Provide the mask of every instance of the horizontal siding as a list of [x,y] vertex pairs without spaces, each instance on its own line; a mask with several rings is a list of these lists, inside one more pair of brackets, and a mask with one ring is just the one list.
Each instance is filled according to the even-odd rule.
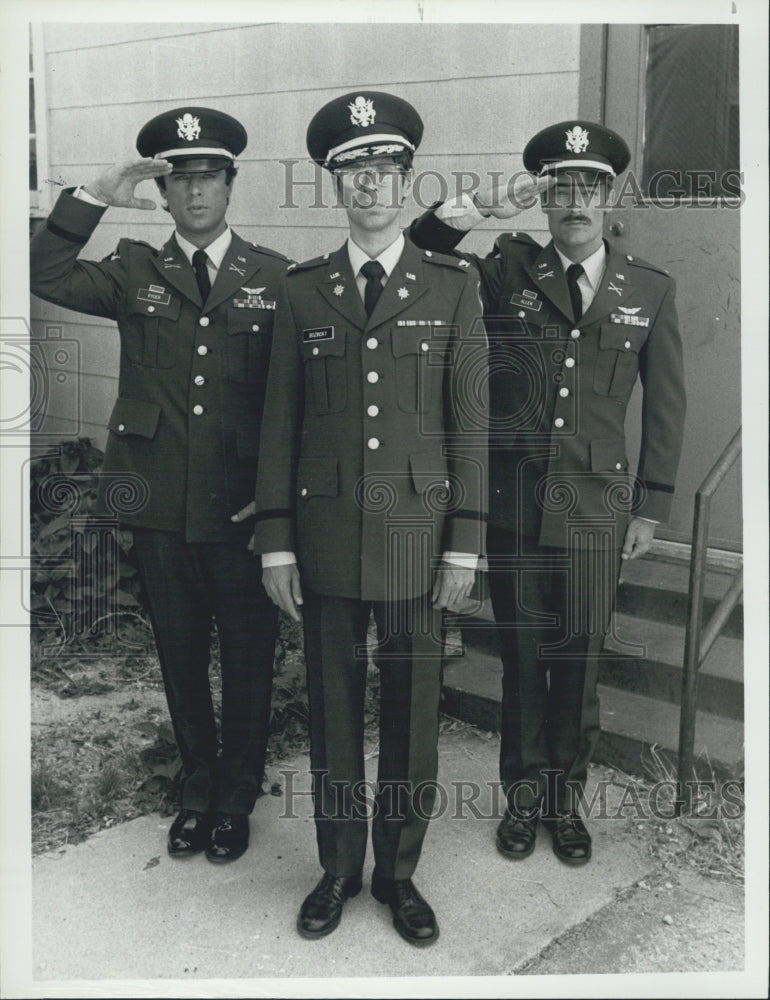
[[[332,188],[326,173],[320,175],[327,207],[311,208],[316,192],[309,186],[293,188],[295,208],[288,207],[283,161],[296,160],[294,179],[310,181],[315,177],[305,149],[306,126],[321,104],[345,91],[360,88],[391,90],[414,103],[424,120],[425,134],[414,168],[451,177],[453,171],[518,170],[525,141],[547,123],[577,114],[579,90],[580,25],[450,24],[48,24],[44,26],[50,170],[49,179],[57,187],[86,183],[109,164],[133,157],[137,132],[149,118],[177,104],[193,103],[214,106],[239,118],[249,131],[249,144],[241,158],[228,220],[243,237],[301,260],[335,249],[348,232],[344,211],[332,207]],[[61,336],[78,343],[81,378],[71,370],[52,371],[52,377],[64,376],[47,403],[52,428],[83,427],[102,446],[105,426],[117,391],[119,346],[114,324],[32,300],[34,334],[43,337],[46,323],[61,326]],[[157,247],[168,238],[173,224],[167,213],[110,209],[81,254],[97,260],[112,252],[121,236],[144,240]],[[467,236],[464,247],[486,254],[500,228],[493,220]],[[545,243],[547,231],[542,214],[536,208],[509,222]],[[435,178],[426,177],[419,188],[423,203],[443,194]],[[423,208],[411,198],[404,213],[405,223]],[[138,190],[139,196],[155,198],[155,186],[149,181]]]

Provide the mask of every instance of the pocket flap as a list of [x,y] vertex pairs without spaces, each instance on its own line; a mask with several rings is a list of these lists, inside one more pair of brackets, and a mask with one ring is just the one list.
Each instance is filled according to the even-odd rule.
[[418,452],[409,454],[410,471],[415,490],[419,493],[423,493],[432,488],[439,487],[449,489],[448,471],[445,457],[432,452]]
[[336,497],[339,491],[338,474],[338,458],[331,456],[320,456],[312,458],[306,457],[299,459],[297,475],[297,494],[304,499],[308,499],[313,496],[323,496]]
[[253,309],[229,307],[227,314],[227,334],[248,333],[261,334],[272,331],[274,312],[266,309]]
[[129,301],[127,305],[127,312],[131,315],[139,314],[151,318],[159,317],[173,321],[178,319],[181,308],[181,299],[173,297],[165,292],[159,292],[152,289],[143,288],[129,294]]
[[426,326],[422,327],[396,327],[391,330],[392,353],[397,358],[414,354],[428,353],[434,331],[431,327]]
[[136,435],[150,439],[154,437],[158,425],[161,409],[160,405],[145,401],[126,398],[117,398],[108,425],[109,429],[119,436]]
[[616,472],[628,471],[628,460],[625,453],[625,441],[621,439],[595,439],[590,442],[590,450],[591,472],[598,472],[607,471]]
[[600,331],[600,348],[628,352],[638,353],[646,338],[647,331],[621,324],[602,323]]
[[301,346],[303,359],[307,361],[325,357],[336,356],[340,357],[345,355],[346,329],[335,326],[313,328],[302,331],[302,342]]

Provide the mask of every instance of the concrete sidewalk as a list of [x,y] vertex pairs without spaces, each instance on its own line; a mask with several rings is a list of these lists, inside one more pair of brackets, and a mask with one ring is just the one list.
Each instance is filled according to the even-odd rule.
[[[540,954],[552,941],[591,918],[656,867],[635,824],[623,819],[591,821],[595,859],[583,868],[570,868],[554,858],[548,833],[540,828],[537,850],[525,863],[511,862],[495,851],[494,835],[499,815],[496,783],[499,740],[466,728],[441,735],[439,779],[448,793],[437,801],[438,816],[431,822],[415,881],[435,909],[442,933],[438,942],[427,950],[410,947],[392,929],[390,910],[370,897],[368,881],[372,863],[369,857],[362,894],[346,904],[339,929],[324,939],[311,942],[299,937],[294,927],[299,904],[320,877],[309,794],[306,757],[285,761],[268,776],[281,784],[282,794],[262,797],[251,818],[251,847],[244,857],[231,865],[215,866],[200,855],[184,861],[168,857],[164,843],[170,819],[153,815],[102,832],[79,845],[35,858],[33,874],[33,951],[35,981],[86,979],[257,979],[278,977],[509,976]],[[482,819],[460,802],[470,797],[470,783],[482,789],[475,803]],[[606,783],[609,809],[622,798],[623,785]],[[593,769],[588,794],[598,781],[612,775],[605,769]],[[377,754],[373,751],[367,766],[374,777]],[[293,802],[283,793],[293,787]]]

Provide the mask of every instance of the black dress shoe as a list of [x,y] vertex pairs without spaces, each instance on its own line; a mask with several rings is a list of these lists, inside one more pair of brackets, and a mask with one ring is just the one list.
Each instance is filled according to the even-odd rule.
[[411,879],[395,880],[381,877],[375,872],[372,879],[371,893],[380,903],[388,903],[393,913],[393,924],[398,933],[408,942],[417,946],[425,946],[431,944],[438,939],[439,929],[433,910],[415,887]]
[[572,865],[581,865],[587,863],[591,857],[591,837],[581,818],[574,811],[555,815],[557,816],[547,824],[551,831],[554,854],[564,863]]
[[309,939],[320,938],[332,932],[339,924],[344,903],[347,899],[355,896],[360,892],[362,885],[361,876],[335,876],[325,873],[314,889],[304,900],[297,919],[297,930],[302,937]]
[[208,845],[212,822],[211,815],[192,810],[182,809],[175,818],[169,830],[167,845],[169,854],[176,857],[187,857],[205,849]]
[[527,809],[507,810],[497,829],[496,838],[496,844],[499,851],[507,857],[518,860],[526,858],[531,855],[534,850],[536,841],[536,831],[540,816],[540,806],[536,805]]
[[218,813],[212,826],[210,839],[206,851],[206,856],[209,861],[216,863],[225,863],[233,861],[241,857],[247,849],[249,841],[249,824],[247,815]]

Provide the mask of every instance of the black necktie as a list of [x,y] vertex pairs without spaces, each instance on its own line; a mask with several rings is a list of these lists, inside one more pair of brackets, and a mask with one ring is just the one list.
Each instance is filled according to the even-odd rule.
[[583,312],[582,295],[578,283],[579,277],[584,274],[584,269],[581,264],[574,263],[568,266],[566,274],[567,282],[575,320],[577,323],[582,317]]
[[370,317],[374,309],[382,291],[382,278],[385,272],[383,267],[377,260],[370,260],[361,267],[360,272],[366,277],[366,283],[364,293],[364,305],[368,317]]
[[203,249],[199,249],[194,252],[192,260],[194,270],[195,270],[196,279],[203,303],[205,303],[211,290],[211,284],[208,272],[207,263],[208,258],[206,253]]

